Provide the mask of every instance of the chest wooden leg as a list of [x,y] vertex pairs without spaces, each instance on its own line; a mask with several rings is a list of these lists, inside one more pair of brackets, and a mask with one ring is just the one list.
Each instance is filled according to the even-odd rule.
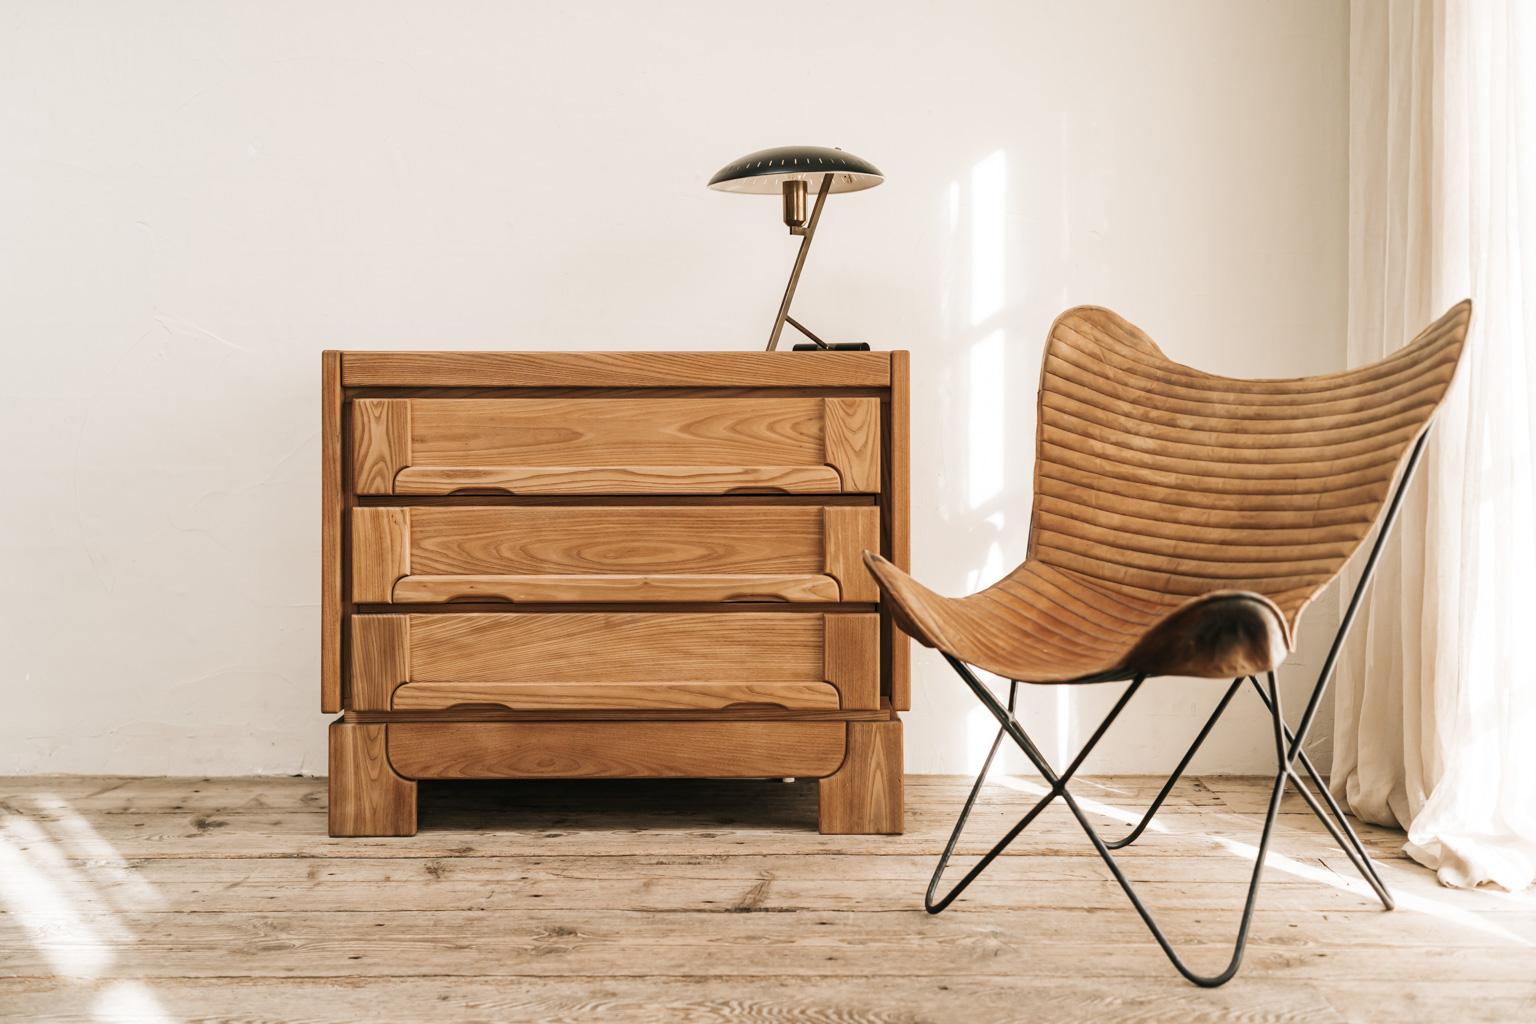
[[397,775],[389,761],[386,748],[386,726],[381,724],[360,724],[337,720],[329,726],[329,834],[334,837],[387,836],[412,836],[416,833],[417,783]]
[[845,758],[838,772],[819,780],[819,831],[824,834],[900,834],[903,830],[903,768],[902,723],[898,721],[882,722],[849,722]]

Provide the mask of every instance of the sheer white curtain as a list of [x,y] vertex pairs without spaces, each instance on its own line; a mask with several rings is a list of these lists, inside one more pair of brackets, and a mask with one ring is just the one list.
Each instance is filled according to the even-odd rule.
[[1475,300],[1466,366],[1435,425],[1429,448],[1338,675],[1332,788],[1361,819],[1407,829],[1407,851],[1450,885],[1525,888],[1536,878],[1536,515],[1532,486],[1536,471],[1536,42],[1536,4],[1521,0],[1354,0],[1351,13],[1349,354],[1352,366],[1383,357],[1461,297]]

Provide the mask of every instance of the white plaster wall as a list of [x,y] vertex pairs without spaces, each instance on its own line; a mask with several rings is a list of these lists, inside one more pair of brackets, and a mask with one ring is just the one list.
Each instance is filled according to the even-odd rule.
[[[708,193],[702,183],[719,165],[755,147],[798,142],[838,145],[874,160],[889,176],[881,189],[831,201],[796,310],[818,332],[913,350],[914,570],[942,591],[960,592],[996,578],[1024,555],[1033,447],[1033,400],[1043,334],[1056,311],[1082,301],[1110,305],[1146,327],[1175,357],[1221,373],[1288,376],[1338,369],[1344,354],[1346,8],[1338,1],[1214,0],[763,5],[707,3],[9,3],[0,4],[0,422],[5,458],[0,516],[0,772],[322,773],[325,717],[318,712],[318,351],[329,346],[581,349],[752,349],[762,345],[793,251],[773,200]],[[906,752],[913,772],[970,768],[985,726],[941,660],[918,652]],[[1095,769],[1149,771],[1168,766],[1216,693],[1212,683],[1160,683]],[[1072,743],[1112,690],[1029,693],[1048,753]],[[1260,768],[1268,735],[1252,713],[1215,738],[1201,770]],[[1321,644],[1314,631],[1298,662],[1315,669]]]

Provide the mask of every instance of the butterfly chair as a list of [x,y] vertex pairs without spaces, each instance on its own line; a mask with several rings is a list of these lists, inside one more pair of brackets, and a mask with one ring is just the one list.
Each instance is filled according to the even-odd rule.
[[[1428,428],[1460,362],[1472,306],[1464,300],[1388,359],[1348,372],[1290,380],[1240,380],[1215,376],[1174,363],[1140,330],[1105,308],[1079,307],[1062,314],[1050,331],[1042,370],[1033,508],[1027,559],[1006,578],[979,593],[956,599],[939,596],[875,553],[864,556],[900,626],[918,641],[940,651],[1001,726],[934,873],[924,901],[930,914],[944,910],[1055,798],[1063,800],[1171,962],[1190,982],[1209,987],[1228,982],[1240,966],[1278,808],[1291,782],[1388,910],[1393,899],[1302,746],[1426,440]],[[1270,713],[1277,768],[1231,961],[1216,975],[1198,975],[1180,958],[1110,852],[1129,845],[1142,834],[1222,714],[1247,683]],[[1116,841],[1101,837],[1067,785],[1146,680],[1164,675],[1230,679],[1214,710],[1137,825]],[[935,894],[1003,738],[1017,743],[1050,787],[1044,797],[941,899]],[[1019,683],[1078,684],[1127,680],[1131,683],[1065,770],[1054,770],[1014,714]],[[1338,574],[1377,523],[1381,526],[1295,731],[1286,725],[1274,673],[1294,648],[1300,614]],[[1012,680],[1006,707],[974,675],[975,667]],[[1297,764],[1319,789],[1315,798],[1297,773]]]

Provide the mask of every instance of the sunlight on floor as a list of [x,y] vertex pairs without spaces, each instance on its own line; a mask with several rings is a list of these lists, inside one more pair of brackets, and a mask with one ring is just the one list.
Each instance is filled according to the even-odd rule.
[[[1535,943],[1502,927],[1485,916],[1419,894],[1402,892],[1401,887],[1393,888],[1390,875],[1396,871],[1377,860],[1377,866],[1392,893],[1399,911],[1411,911],[1421,913],[1523,946],[1532,947]],[[1265,867],[1360,896],[1375,905],[1375,892],[1360,878],[1343,876],[1325,868],[1307,864],[1271,851],[1265,858]],[[1072,794],[1084,811],[1103,816],[1128,825],[1136,825],[1142,812],[1124,810],[1081,795],[1075,789]],[[1258,856],[1258,847],[1222,837],[1205,834],[1177,833],[1183,837],[1202,840],[1252,864]],[[1045,796],[1050,790],[1038,781],[1009,775],[989,780],[989,784],[1040,797]],[[1155,818],[1146,830],[1150,833],[1175,834]]]
[[93,1015],[102,1022],[116,1022],[140,1024],[170,1024],[174,1019],[165,1012],[149,988],[141,982],[133,981],[116,982],[99,995],[93,1004]]
[[133,909],[162,906],[165,902],[158,890],[129,868],[128,864],[108,842],[79,814],[63,799],[48,793],[37,798],[34,802],[38,809],[51,816],[55,831],[61,835],[65,845],[74,856],[87,860],[93,874],[113,884],[113,901]]
[[[164,905],[163,896],[148,882],[136,874],[118,852],[63,799],[47,794],[32,801],[38,814],[37,820],[11,812],[0,820],[0,903],[59,977],[89,982],[103,977],[117,961],[117,947],[133,943],[134,934],[113,909],[113,903],[126,910]],[[102,1022],[172,1022],[149,987],[139,981],[121,980],[100,992],[92,1003],[92,1015]]]

